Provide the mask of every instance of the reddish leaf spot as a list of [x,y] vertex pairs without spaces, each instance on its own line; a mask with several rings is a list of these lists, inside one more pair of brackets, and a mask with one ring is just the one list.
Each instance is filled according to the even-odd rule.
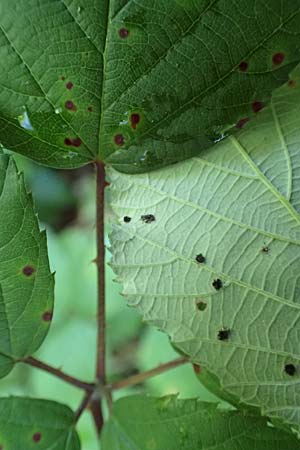
[[80,138],[75,138],[71,139],[69,138],[65,138],[64,142],[66,146],[80,147],[81,143],[82,143]]
[[65,80],[65,76],[61,76],[61,80],[64,81]]
[[247,71],[249,66],[247,62],[246,61],[242,61],[239,65],[239,69],[243,72]]
[[40,441],[42,437],[41,433],[35,433],[32,438],[35,443],[40,442]]
[[66,85],[66,88],[69,90],[71,90],[73,87],[74,86],[72,82],[68,82]]
[[256,113],[260,111],[264,106],[262,102],[258,101],[254,101],[252,104],[252,109],[254,113]]
[[45,312],[44,312],[42,317],[45,322],[48,322],[52,320],[53,316],[53,312],[51,311],[47,311]]
[[114,141],[116,145],[121,146],[124,144],[124,140],[125,140],[123,135],[122,134],[118,134],[114,137]]
[[66,109],[73,111],[77,111],[75,110],[77,109],[74,103],[70,100],[69,100],[65,102],[65,105]]
[[130,119],[131,125],[133,129],[137,129],[136,128],[140,121],[140,115],[136,113],[132,113],[134,114],[131,114]]
[[35,268],[31,266],[25,266],[22,271],[24,275],[28,277],[32,276],[35,271]]
[[120,38],[125,39],[129,36],[129,30],[125,28],[121,28],[119,31],[119,34]]
[[288,85],[288,86],[292,88],[295,87],[296,83],[295,80],[289,80]]
[[86,109],[90,112],[94,111],[93,110],[92,106],[90,106]]
[[241,129],[242,129],[247,122],[250,121],[250,118],[243,118],[239,120],[236,124],[236,128]]
[[272,58],[272,61],[274,65],[278,65],[282,64],[285,58],[285,57],[284,53],[279,52],[275,54],[274,54]]
[[201,371],[201,367],[199,365],[195,364],[193,364],[193,367],[196,374],[199,374]]

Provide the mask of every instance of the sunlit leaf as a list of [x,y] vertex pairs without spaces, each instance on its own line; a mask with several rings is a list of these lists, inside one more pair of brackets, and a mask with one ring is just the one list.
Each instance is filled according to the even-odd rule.
[[[120,218],[112,237],[113,267],[124,286],[123,290],[131,306],[137,307],[146,320],[167,332],[176,346],[194,361],[207,369],[217,381],[220,389],[238,402],[257,407],[266,415],[299,427],[300,369],[299,337],[300,331],[300,98],[299,79],[293,81],[279,91],[267,109],[234,137],[230,137],[199,157],[147,175],[127,176],[111,170],[111,186],[112,204]],[[130,222],[124,222],[123,216],[131,217]]]

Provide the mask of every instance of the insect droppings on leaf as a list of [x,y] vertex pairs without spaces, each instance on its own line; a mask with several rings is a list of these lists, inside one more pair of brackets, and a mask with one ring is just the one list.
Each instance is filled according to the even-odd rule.
[[40,441],[42,437],[41,433],[35,433],[32,438],[35,443],[40,442]]
[[28,277],[32,276],[36,270],[34,267],[27,265],[29,266],[25,266],[22,271],[25,276]]
[[196,302],[196,308],[200,311],[204,311],[207,307],[207,303],[204,302],[204,301],[197,299]]
[[52,320],[53,316],[53,312],[51,311],[47,311],[45,312],[44,312],[42,316],[43,320],[43,321],[48,322],[50,322]]
[[129,30],[125,28],[121,28],[120,30],[119,28],[119,34],[120,38],[125,39],[129,36]]
[[131,217],[127,216],[123,216],[125,217],[123,219],[125,223],[129,223],[131,221]]
[[256,113],[260,111],[262,108],[263,110],[263,106],[264,106],[262,102],[258,101],[254,101],[252,104],[252,109],[254,113]]
[[223,284],[222,280],[218,279],[214,279],[216,280],[213,280],[212,285],[216,290],[220,290],[223,286]]
[[133,129],[136,129],[137,126],[140,122],[140,115],[136,113],[132,113],[134,114],[131,114],[130,119],[131,125]]
[[275,53],[272,58],[272,61],[274,65],[278,65],[282,64],[285,58],[285,54],[281,52],[277,52],[279,53]]
[[195,258],[198,263],[205,263],[206,259],[203,255],[203,253],[202,255],[201,253],[197,255],[196,258]]
[[240,71],[244,72],[247,71],[249,66],[247,62],[246,61],[242,61],[239,65],[239,67]]
[[285,372],[290,376],[294,376],[296,372],[296,367],[292,364],[289,364],[285,365]]
[[231,332],[230,329],[224,328],[218,331],[218,340],[225,341],[223,340],[228,340],[229,336]]
[[141,218],[142,222],[149,224],[150,223],[154,222],[156,220],[154,215],[150,214],[146,215],[142,215]]
[[122,134],[118,134],[114,137],[114,141],[116,145],[121,146],[124,144],[124,140],[125,140],[123,135]]

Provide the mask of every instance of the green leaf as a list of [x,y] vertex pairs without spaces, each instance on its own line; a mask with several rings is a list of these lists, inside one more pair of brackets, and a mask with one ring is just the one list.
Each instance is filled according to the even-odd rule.
[[39,448],[45,450],[80,450],[80,441],[74,428],[75,424],[75,420],[73,412],[67,407],[58,403],[44,400],[37,400],[18,397],[0,398],[0,447],[4,449],[13,450],[29,450]]
[[46,232],[40,232],[37,218],[34,212],[32,199],[25,189],[23,177],[18,175],[14,161],[6,156],[0,155],[0,209],[2,216],[0,223],[0,311],[1,315],[0,326],[0,377],[6,375],[13,367],[14,360],[30,355],[39,348],[47,333],[52,316],[53,304],[54,279],[50,272],[47,253]]
[[255,1],[241,0],[237,3],[227,0],[173,0],[155,1],[149,8],[149,1],[113,0],[96,1],[2,0],[0,6],[0,141],[5,147],[30,157],[43,164],[59,167],[76,167],[98,158],[114,164],[118,169],[131,172],[144,171],[190,157],[196,154],[254,115],[268,102],[272,91],[286,80],[289,72],[300,61],[300,0],[261,0]]
[[141,450],[200,450],[212,449],[217,450],[230,449],[283,450],[281,448],[295,450],[300,448],[300,444],[294,436],[284,432],[268,426],[265,418],[248,415],[235,411],[227,412],[217,409],[217,404],[201,402],[197,400],[179,400],[174,396],[159,398],[154,398],[139,396],[132,396],[117,401],[113,407],[113,413],[108,423],[104,428],[102,440],[103,450],[124,450],[128,449]]
[[[300,394],[300,356],[299,345],[300,323],[300,181],[300,85],[299,80],[293,80],[276,94],[268,108],[234,137],[229,137],[201,156],[147,175],[127,176],[111,170],[111,187],[112,205],[121,219],[112,236],[113,267],[124,287],[123,292],[128,298],[129,304],[139,310],[147,321],[167,332],[178,349],[190,356],[192,360],[209,371],[226,394],[226,398],[232,397],[245,404],[260,408],[263,414],[300,428],[299,398]],[[122,216],[131,217],[131,221],[124,222]]]

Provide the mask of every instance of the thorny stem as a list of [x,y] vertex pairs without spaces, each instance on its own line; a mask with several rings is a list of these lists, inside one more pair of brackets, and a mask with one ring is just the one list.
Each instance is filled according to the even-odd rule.
[[49,373],[72,385],[84,390],[88,392],[93,392],[95,388],[95,384],[82,381],[61,371],[60,369],[57,369],[43,362],[32,357],[28,357],[20,360],[19,361],[31,366],[32,366]]
[[105,254],[104,231],[104,200],[105,178],[105,171],[104,164],[99,161],[95,161],[96,171],[96,223],[97,255],[96,259],[98,279],[97,283],[98,303],[97,323],[98,323],[97,353],[96,376],[97,380],[104,386],[106,381],[105,364],[105,358],[106,354],[105,349]]
[[162,373],[168,370],[173,369],[190,361],[185,357],[181,357],[174,360],[142,373],[137,374],[130,377],[126,379],[115,382],[106,387],[112,390],[116,390],[141,383],[147,379],[153,377]]

